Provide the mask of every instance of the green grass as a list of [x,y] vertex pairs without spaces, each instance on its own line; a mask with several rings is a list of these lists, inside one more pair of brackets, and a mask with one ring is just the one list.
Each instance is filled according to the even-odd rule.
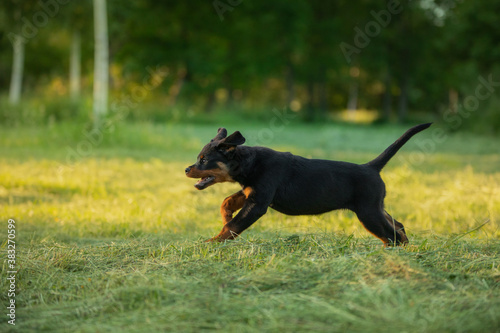
[[[86,144],[85,128],[72,123],[42,128],[1,128],[0,133],[0,235],[5,254],[8,218],[15,218],[18,270],[16,292],[17,315],[15,328],[6,324],[6,315],[0,325],[0,331],[39,332],[143,332],[150,331],[193,332],[217,330],[229,332],[313,332],[498,332],[500,328],[500,191],[500,153],[498,139],[461,134],[451,135],[423,158],[422,164],[409,163],[421,152],[416,141],[432,138],[432,131],[420,133],[384,169],[383,176],[387,185],[386,210],[405,224],[411,244],[405,248],[384,249],[379,241],[365,231],[352,213],[341,211],[318,216],[289,217],[271,210],[236,241],[219,244],[207,244],[202,241],[220,232],[219,206],[224,198],[238,190],[237,184],[221,184],[200,192],[193,188],[195,180],[186,178],[183,171],[195,158],[202,145],[215,135],[218,125],[134,125],[121,123],[81,156],[68,158],[68,152]],[[404,132],[405,127],[395,126],[372,127],[335,124],[315,125],[290,124],[268,138],[263,130],[270,124],[228,125],[228,131],[241,130],[250,145],[260,144],[310,157],[334,159],[363,163],[372,159]],[[7,279],[0,279],[0,298],[4,309],[9,299]],[[3,278],[8,269],[5,261],[1,269]]]

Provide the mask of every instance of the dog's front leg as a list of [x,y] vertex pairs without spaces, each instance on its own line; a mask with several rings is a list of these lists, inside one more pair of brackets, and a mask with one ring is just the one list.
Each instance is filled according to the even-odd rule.
[[233,219],[233,215],[235,212],[243,207],[246,199],[246,194],[242,191],[240,191],[226,198],[223,202],[220,209],[221,214],[224,225],[228,223]]
[[272,194],[263,192],[262,195],[247,186],[242,192],[245,198],[243,206],[236,216],[226,223],[219,235],[208,240],[209,241],[222,241],[235,238],[267,212],[267,209],[272,199]]

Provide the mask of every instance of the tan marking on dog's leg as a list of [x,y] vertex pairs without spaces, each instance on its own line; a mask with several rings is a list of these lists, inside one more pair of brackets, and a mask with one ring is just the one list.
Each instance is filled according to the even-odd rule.
[[221,206],[220,210],[222,217],[223,223],[226,224],[231,221],[235,212],[243,207],[246,197],[242,190],[226,198],[223,202]]
[[231,240],[236,238],[237,236],[238,238],[238,234],[232,231],[225,225],[220,233],[216,236],[204,242],[221,242],[225,240]]
[[409,241],[406,235],[405,228],[404,230],[404,225],[395,219],[385,211],[384,210],[384,215],[389,224],[390,224],[400,236],[401,237],[401,241],[400,241],[402,245],[405,245],[409,243]]

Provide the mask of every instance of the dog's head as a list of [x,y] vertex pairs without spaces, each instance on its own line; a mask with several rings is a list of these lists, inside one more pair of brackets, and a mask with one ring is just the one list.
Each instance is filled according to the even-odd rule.
[[216,136],[202,149],[197,158],[197,162],[185,169],[186,176],[192,178],[201,178],[195,185],[197,189],[202,190],[216,183],[225,182],[235,182],[229,172],[234,164],[232,163],[237,145],[242,145],[245,141],[239,130],[228,136],[226,128],[219,128]]

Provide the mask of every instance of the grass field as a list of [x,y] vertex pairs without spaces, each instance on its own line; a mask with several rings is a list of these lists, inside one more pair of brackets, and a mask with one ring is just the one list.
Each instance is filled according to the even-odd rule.
[[[8,288],[6,259],[3,263],[0,290],[3,311],[0,326],[2,332],[194,332],[217,330],[234,332],[500,332],[500,146],[497,138],[452,134],[435,141],[435,127],[419,134],[392,160],[382,173],[387,185],[386,209],[405,225],[411,244],[405,247],[384,249],[381,242],[366,232],[351,212],[343,211],[317,216],[289,217],[271,210],[236,241],[214,244],[202,242],[220,231],[219,206],[223,199],[239,189],[237,184],[221,184],[200,192],[193,187],[195,180],[184,177],[184,168],[193,163],[201,147],[215,135],[218,125],[158,125],[121,123],[111,132],[96,134],[74,124],[37,128],[0,128],[0,234],[3,253],[7,252],[7,219],[16,220],[16,326],[7,325]],[[364,163],[375,157],[407,129],[400,126],[369,126],[337,124],[297,125],[271,130],[270,124],[227,125],[228,131],[241,130],[250,145],[260,144],[306,156]]]

